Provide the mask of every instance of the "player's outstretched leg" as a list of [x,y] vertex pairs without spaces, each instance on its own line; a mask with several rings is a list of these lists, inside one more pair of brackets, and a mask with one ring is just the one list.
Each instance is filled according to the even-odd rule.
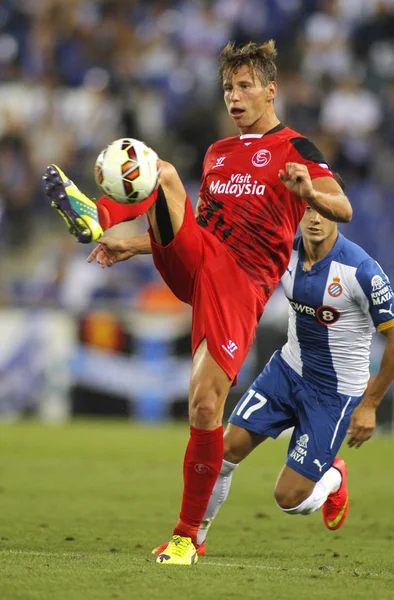
[[190,537],[185,537],[177,535],[173,535],[172,539],[163,552],[157,557],[156,562],[163,564],[192,565],[198,563],[198,553]]
[[103,230],[100,225],[96,204],[82,193],[74,183],[70,180],[67,177],[57,165],[49,165],[43,178],[45,182],[45,191],[47,196],[50,200],[52,205],[59,213],[65,221],[71,234],[75,236],[79,242],[88,243],[98,240],[103,234]]
[[331,530],[336,530],[341,527],[345,520],[348,513],[349,506],[349,502],[346,478],[346,464],[341,458],[335,458],[332,466],[340,472],[342,479],[341,485],[338,490],[328,495],[327,499],[322,507],[322,514],[324,523],[327,528]]

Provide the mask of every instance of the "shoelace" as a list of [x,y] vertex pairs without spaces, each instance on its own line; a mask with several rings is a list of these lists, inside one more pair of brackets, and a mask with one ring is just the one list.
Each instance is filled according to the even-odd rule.
[[184,550],[188,547],[190,538],[187,538],[179,536],[174,536],[171,542],[171,546],[172,544],[174,548],[173,551],[175,555],[181,556],[184,552]]

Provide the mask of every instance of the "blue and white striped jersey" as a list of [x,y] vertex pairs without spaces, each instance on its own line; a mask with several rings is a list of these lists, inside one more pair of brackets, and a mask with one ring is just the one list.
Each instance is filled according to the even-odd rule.
[[286,295],[290,303],[289,310],[288,340],[281,351],[282,358],[300,375],[317,386],[352,396],[360,396],[364,393],[369,377],[369,359],[372,334],[375,329],[382,331],[394,326],[394,295],[389,281],[379,264],[360,247],[339,234],[333,249],[308,271],[303,271],[303,246],[301,237],[296,237],[288,268],[281,280]]

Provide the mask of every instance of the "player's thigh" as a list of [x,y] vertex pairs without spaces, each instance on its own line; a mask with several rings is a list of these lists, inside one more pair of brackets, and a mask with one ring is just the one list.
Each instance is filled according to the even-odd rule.
[[[166,161],[161,161],[160,184],[163,190],[165,196],[174,235],[179,231],[183,223],[185,214],[186,192],[179,176],[174,166]],[[161,243],[161,239],[156,214],[156,202],[148,209],[148,215],[153,234],[156,242]]]
[[286,464],[301,475],[307,478],[317,482],[332,465],[334,459],[345,437],[352,411],[359,402],[361,398],[351,397],[335,393],[322,392],[304,381],[300,383],[297,393],[296,407],[297,411],[297,417],[294,430],[289,445]]
[[276,483],[274,492],[276,500],[279,504],[286,503],[293,506],[297,506],[299,504],[305,499],[310,496],[317,482],[309,478],[308,478],[287,465],[284,465],[279,475]]
[[267,436],[260,436],[236,425],[229,423],[227,426],[224,436],[224,459],[234,464],[238,464],[243,460],[259,445],[267,439]]
[[[194,288],[193,301],[192,351],[194,355],[203,338],[205,339],[210,354],[222,369],[227,373],[229,380],[235,380],[239,372],[253,342],[258,321],[264,309],[264,301],[260,296],[248,275],[237,263],[226,246],[220,242],[218,238],[196,224],[195,229],[199,230],[200,235],[203,246],[203,257],[202,266]],[[190,220],[190,210],[188,206],[185,221],[187,225]],[[194,233],[191,226],[188,238]]]
[[280,353],[276,352],[260,374],[241,398],[229,418],[229,422],[260,436],[267,436],[276,439],[280,433],[294,425],[294,412],[291,405],[292,391],[292,381],[288,376],[284,362],[280,357]]

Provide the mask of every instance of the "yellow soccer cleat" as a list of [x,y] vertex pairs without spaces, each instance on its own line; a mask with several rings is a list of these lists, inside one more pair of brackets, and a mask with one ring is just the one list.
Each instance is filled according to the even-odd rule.
[[45,193],[51,201],[51,205],[56,209],[65,221],[71,234],[75,236],[80,243],[89,243],[98,240],[103,234],[103,230],[100,225],[97,208],[94,202],[81,192],[75,184],[64,174],[60,168],[55,165],[49,165],[43,178],[46,183]]
[[[156,547],[152,550],[152,554],[158,555],[164,553],[169,543],[170,542],[167,542]],[[199,545],[195,545],[195,546],[198,556],[202,556],[205,555],[206,551],[206,541],[203,542],[203,543]]]
[[165,564],[192,565],[198,563],[198,555],[195,547],[190,537],[183,537],[175,534],[168,545],[163,552],[164,553],[159,554],[156,560],[157,563]]

